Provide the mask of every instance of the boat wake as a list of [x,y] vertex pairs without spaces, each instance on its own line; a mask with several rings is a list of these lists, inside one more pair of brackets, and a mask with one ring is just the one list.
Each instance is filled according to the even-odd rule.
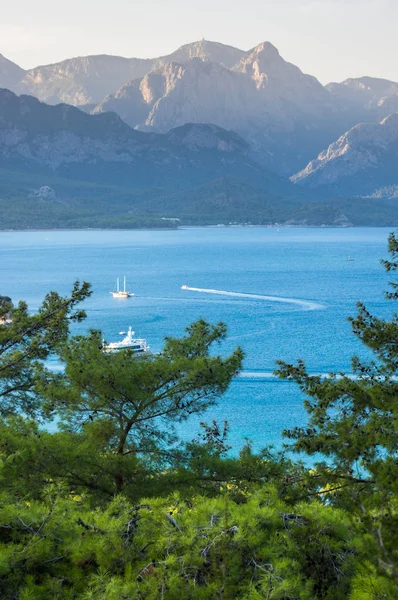
[[[242,370],[232,379],[236,382],[269,382],[285,384],[289,383],[292,384],[296,384],[289,380],[280,379],[275,373],[274,371],[248,370]],[[60,363],[56,363],[46,362],[47,369],[56,373],[60,373],[64,371],[64,365]],[[314,376],[318,376],[326,379],[331,377],[331,372],[310,372],[309,375]],[[345,376],[354,381],[361,379],[358,375],[347,372]],[[338,380],[344,376],[340,373],[336,373],[334,377]],[[393,381],[398,381],[398,377],[393,377]]]
[[[281,379],[272,371],[249,371],[243,370],[234,377],[234,381],[253,381],[257,382],[262,381],[270,381],[282,383],[296,383],[289,380]],[[354,382],[362,378],[360,375],[347,372],[343,375],[342,373],[335,373],[333,378],[340,381],[343,377],[347,377]],[[325,379],[331,378],[332,374],[329,372],[310,372],[309,376],[316,376]],[[398,378],[393,378],[393,380],[398,380]],[[379,381],[384,381],[381,377]]]
[[305,310],[317,310],[324,309],[325,305],[313,301],[282,297],[276,296],[262,295],[247,293],[233,292],[220,290],[197,288],[184,285],[181,289],[188,291],[211,294],[218,295],[241,298],[263,300],[269,302],[274,302],[290,304],[299,306]]

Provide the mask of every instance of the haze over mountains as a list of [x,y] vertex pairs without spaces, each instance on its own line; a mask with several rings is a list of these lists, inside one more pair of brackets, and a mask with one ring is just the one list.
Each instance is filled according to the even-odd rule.
[[[337,196],[372,196],[391,198],[391,186],[398,185],[398,131],[395,114],[398,110],[398,83],[370,77],[357,78],[323,86],[315,77],[305,74],[296,66],[285,61],[271,43],[265,42],[248,51],[203,40],[183,46],[170,55],[152,59],[128,58],[104,55],[72,58],[58,63],[24,70],[0,54],[0,86],[19,94],[34,96],[49,105],[64,104],[55,108],[37,103],[31,98],[0,93],[0,165],[8,163],[19,169],[50,169],[59,176],[130,186],[134,189],[157,189],[156,197],[194,190],[189,197],[205,199],[205,190],[219,194],[220,186],[232,197],[267,198],[289,206],[295,195],[298,202],[318,203]],[[204,157],[204,147],[214,155]],[[74,110],[66,104],[80,108]]]

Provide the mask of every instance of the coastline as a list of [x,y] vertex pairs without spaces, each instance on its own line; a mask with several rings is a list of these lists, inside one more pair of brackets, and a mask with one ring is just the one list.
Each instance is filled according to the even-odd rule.
[[80,227],[74,228],[65,228],[67,227],[57,228],[40,227],[38,228],[11,228],[0,229],[0,233],[6,233],[4,232],[12,233],[23,232],[58,231],[62,232],[67,231],[130,231],[175,231],[180,228],[170,227],[156,227],[134,228],[93,228],[95,227],[85,228]]
[[340,230],[368,228],[370,229],[387,228],[385,229],[397,228],[397,224],[373,225],[320,225],[298,224],[285,224],[269,225],[261,224],[257,225],[253,224],[236,224],[230,225],[224,224],[210,225],[199,224],[195,225],[183,225],[176,227],[145,227],[141,228],[135,227],[123,228],[83,227],[69,228],[65,227],[55,228],[44,227],[30,228],[0,228],[0,233],[45,232],[45,231],[52,232],[83,231],[87,232],[92,231],[116,231],[120,232],[127,231],[179,231],[189,229],[238,229],[242,228],[247,229],[251,228],[256,229],[326,229],[336,229]]

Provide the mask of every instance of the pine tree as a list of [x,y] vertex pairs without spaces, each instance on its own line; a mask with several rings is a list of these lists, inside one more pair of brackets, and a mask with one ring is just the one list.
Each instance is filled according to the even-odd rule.
[[81,321],[85,316],[85,312],[77,308],[78,304],[91,294],[89,284],[76,282],[70,296],[62,297],[54,292],[48,294],[36,314],[30,314],[26,302],[20,302],[17,307],[10,310],[10,302],[0,303],[0,323],[8,316],[7,322],[0,325],[0,415],[4,416],[22,411],[29,414],[36,414],[38,409],[38,401],[34,391],[35,383],[38,372],[43,368],[41,363],[67,339],[70,322]]
[[[97,449],[97,456],[101,457],[101,464],[97,460],[95,468],[109,474],[114,483],[115,492],[120,492],[128,482],[134,482],[142,471],[151,467],[160,471],[168,465],[168,449],[176,444],[175,425],[184,421],[194,414],[200,414],[215,402],[227,389],[233,377],[241,367],[243,354],[239,348],[226,358],[212,353],[212,347],[226,337],[226,327],[221,323],[215,326],[200,320],[187,328],[185,336],[179,339],[167,338],[162,352],[157,355],[138,356],[128,349],[113,353],[104,353],[101,333],[95,332],[69,340],[60,351],[60,355],[65,364],[65,373],[50,377],[46,374],[40,387],[49,416],[56,415],[61,430],[75,432],[84,441]],[[84,468],[84,456],[80,456],[80,469]],[[93,463],[92,451],[89,459]],[[105,467],[102,457],[106,459]]]
[[[312,477],[312,485],[316,486],[315,493],[331,502],[345,506],[374,542],[368,544],[370,561],[376,561],[379,570],[394,579],[398,579],[398,363],[398,314],[393,314],[390,320],[381,319],[371,314],[363,303],[358,303],[358,316],[351,319],[353,332],[373,354],[373,360],[364,363],[357,356],[352,359],[353,375],[332,374],[328,377],[310,376],[303,362],[299,361],[295,366],[279,362],[279,377],[296,381],[307,396],[305,406],[310,416],[308,427],[285,432],[288,438],[294,440],[293,449],[314,456],[321,452],[327,459],[317,465]],[[393,233],[389,240],[390,260],[382,262],[389,273],[398,270],[398,239]],[[398,300],[398,283],[392,282],[392,291],[386,294],[387,299]]]

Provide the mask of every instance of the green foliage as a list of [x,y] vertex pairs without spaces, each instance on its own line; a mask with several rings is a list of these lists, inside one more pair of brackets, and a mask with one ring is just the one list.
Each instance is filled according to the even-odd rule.
[[286,598],[346,598],[349,587],[349,576],[352,571],[355,545],[355,532],[343,512],[323,506],[319,502],[297,507],[298,513],[281,501],[272,485],[248,494],[244,504],[234,503],[227,491],[212,500],[198,496],[185,503],[176,493],[165,499],[147,498],[135,506],[120,496],[111,501],[104,510],[90,509],[82,497],[70,495],[53,485],[43,489],[43,501],[20,501],[8,506],[0,502],[0,570],[0,589],[2,598],[103,598],[181,599]]
[[[13,166],[0,168],[0,229],[83,228],[176,228],[176,223],[163,218],[179,218],[184,225],[199,225],[248,223],[259,225],[277,222],[300,225],[336,225],[349,223],[366,226],[395,226],[397,222],[396,200],[379,199],[376,206],[374,198],[324,198],[301,196],[302,192],[297,187],[275,193],[275,186],[258,187],[255,181],[242,180],[236,172],[230,177],[217,178],[197,187],[175,188],[175,177],[170,189],[154,182],[149,187],[138,179],[135,183],[123,181],[118,174],[114,183],[101,183],[97,175],[91,180],[68,178],[47,169],[38,169],[22,171]],[[56,193],[56,199],[42,199],[32,196],[32,192],[44,185],[52,187]]]
[[[81,321],[85,315],[84,311],[77,309],[77,305],[91,294],[89,284],[76,282],[69,297],[62,297],[54,292],[48,294],[36,314],[29,314],[28,307],[25,302],[20,302],[18,306],[12,310],[12,321],[5,326],[0,326],[0,415],[10,414],[21,410],[31,414],[37,412],[38,405],[34,390],[35,382],[39,373],[42,369],[42,361],[57,350],[60,344],[67,339],[69,331],[69,322],[74,321]],[[0,306],[0,320],[10,308],[7,304]]]
[[[355,356],[352,361],[354,377],[331,374],[328,378],[309,376],[302,361],[295,366],[280,363],[280,377],[296,380],[308,397],[304,405],[311,416],[308,428],[286,432],[287,436],[295,441],[294,450],[312,455],[322,453],[329,460],[317,465],[315,476],[321,494],[328,494],[329,500],[337,505],[345,506],[366,531],[372,535],[378,546],[378,554],[370,557],[384,573],[398,580],[398,402],[398,318],[395,313],[389,322],[371,315],[364,305],[359,303],[357,317],[351,320],[354,333],[374,354],[374,361],[365,363]],[[389,242],[390,260],[384,264],[389,271],[397,271],[398,239],[392,234]],[[397,300],[397,285],[393,282],[393,291],[386,296]]]
[[166,450],[176,442],[175,424],[185,421],[193,414],[202,413],[228,388],[232,378],[241,367],[243,355],[239,347],[230,357],[213,356],[210,351],[213,345],[223,340],[226,334],[225,325],[212,326],[201,320],[188,327],[186,336],[180,339],[167,338],[162,352],[158,355],[147,355],[138,357],[131,351],[112,353],[104,352],[100,332],[92,332],[87,336],[80,336],[68,341],[60,350],[60,355],[65,364],[65,371],[62,375],[45,376],[38,386],[44,399],[44,407],[50,415],[56,414],[60,429],[84,434],[84,438],[90,440],[99,455],[108,455],[107,472],[113,472],[114,487],[119,493],[129,483],[135,483],[135,472],[139,470],[140,456],[147,465],[165,466]]
[[[269,449],[254,454],[249,444],[232,454],[228,441],[228,424],[204,423],[195,439],[185,444],[177,438],[175,426],[212,405],[228,387],[244,358],[239,347],[228,357],[216,354],[215,346],[227,336],[224,324],[211,325],[202,320],[190,325],[181,339],[168,338],[160,355],[137,356],[128,350],[107,354],[100,332],[70,338],[69,323],[85,317],[76,305],[91,293],[88,285],[76,283],[70,298],[49,294],[36,315],[31,315],[23,302],[15,310],[7,299],[0,302],[0,318],[12,316],[11,324],[0,324],[0,390],[2,420],[0,424],[0,597],[9,600],[264,600],[394,600],[398,597],[397,576],[398,503],[397,408],[398,322],[395,314],[389,322],[373,317],[362,304],[352,324],[355,334],[374,352],[374,361],[365,364],[353,358],[354,376],[310,377],[301,361],[296,366],[280,364],[280,376],[296,379],[307,395],[306,407],[310,415],[309,427],[288,432],[296,451],[326,457],[309,472],[303,465]],[[42,362],[56,351],[66,366],[62,374],[49,373]],[[398,270],[398,240],[390,237],[391,260],[384,262],[388,272]],[[397,299],[396,283],[387,297]],[[47,419],[46,429],[33,418]]]

